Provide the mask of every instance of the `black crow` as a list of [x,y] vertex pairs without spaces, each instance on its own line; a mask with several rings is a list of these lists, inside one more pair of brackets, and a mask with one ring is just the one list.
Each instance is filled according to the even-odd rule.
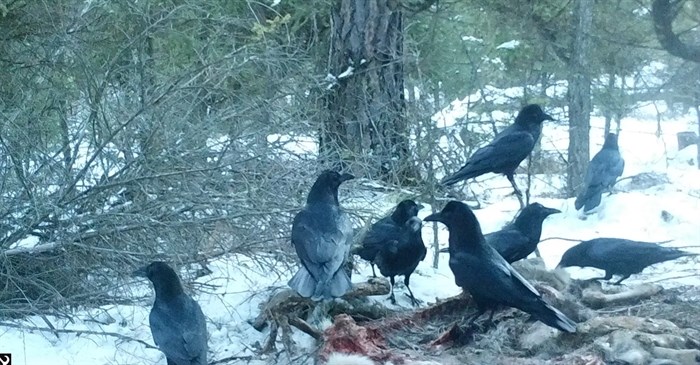
[[535,104],[531,104],[524,107],[517,116],[514,123],[496,135],[493,141],[487,145],[478,149],[468,160],[466,164],[455,173],[443,179],[440,183],[446,186],[450,186],[460,181],[476,177],[490,172],[504,174],[511,184],[522,208],[523,208],[522,194],[515,182],[514,177],[515,171],[519,165],[532,151],[542,131],[542,121],[554,119],[543,111],[540,106]]
[[612,284],[618,285],[633,274],[640,273],[648,266],[658,263],[675,259],[686,256],[694,256],[698,255],[673,248],[664,247],[654,243],[615,238],[596,238],[588,241],[584,241],[568,249],[563,255],[558,267],[569,267],[573,266],[586,267],[594,267],[605,271],[605,277],[591,279],[595,280],[610,280],[615,275],[620,275],[622,278]]
[[378,252],[375,257],[375,262],[381,273],[384,277],[389,277],[391,285],[391,293],[389,299],[394,304],[396,303],[394,293],[395,275],[404,275],[404,283],[409,292],[409,297],[414,306],[420,303],[415,297],[412,292],[409,285],[410,275],[413,273],[420,261],[424,260],[426,256],[427,250],[423,242],[421,233],[422,221],[417,217],[411,216],[404,224],[397,239],[388,241],[380,247]]
[[401,231],[405,228],[405,224],[411,217],[416,217],[419,211],[423,206],[418,204],[412,200],[408,199],[400,202],[396,207],[390,216],[384,217],[373,224],[363,239],[362,246],[354,252],[365,260],[369,261],[372,268],[373,276],[376,277],[376,273],[374,268],[376,255],[382,247],[391,241],[397,241],[401,235]]
[[153,262],[133,273],[138,276],[146,277],[152,282],[155,290],[155,300],[149,316],[149,322],[154,342],[165,355],[168,365],[207,365],[207,329],[204,315],[198,303],[185,293],[178,277],[174,270],[164,262]]
[[609,133],[606,137],[602,148],[593,158],[589,163],[584,181],[583,189],[575,200],[575,210],[583,209],[584,213],[588,212],[596,207],[600,204],[602,195],[604,191],[611,191],[617,180],[622,175],[624,168],[624,162],[619,151],[617,134]]
[[492,246],[510,263],[526,258],[530,254],[537,249],[541,234],[543,221],[551,214],[559,213],[562,211],[552,208],[548,208],[538,203],[532,203],[523,209],[519,214],[513,223],[508,225],[502,229],[485,235],[486,242]]
[[321,173],[312,187],[308,195],[306,205],[294,218],[292,228],[292,242],[302,265],[288,284],[293,289],[301,296],[310,298],[315,301],[340,297],[351,289],[350,277],[344,267],[346,263],[352,243],[353,233],[352,225],[348,214],[341,209],[338,199],[338,188],[343,182],[355,178],[350,174],[341,174],[335,171],[327,170]]
[[572,333],[576,331],[576,324],[562,313],[544,301],[539,292],[516,271],[508,263],[495,249],[486,243],[477,218],[466,204],[456,201],[450,201],[441,211],[428,216],[423,221],[438,221],[446,225],[449,231],[449,265],[455,277],[456,284],[469,292],[477,305],[478,311],[472,322],[487,310],[491,311],[489,322],[495,311],[501,305],[517,308],[530,314],[547,325],[563,331]]

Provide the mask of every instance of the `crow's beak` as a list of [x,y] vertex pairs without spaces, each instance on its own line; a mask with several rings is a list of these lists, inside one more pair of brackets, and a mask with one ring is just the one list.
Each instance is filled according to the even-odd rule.
[[132,276],[137,277],[147,277],[146,265],[132,272]]
[[419,203],[417,205],[417,210],[419,211],[425,208],[425,206]]
[[560,212],[562,211],[554,208],[546,208],[545,213],[548,215],[546,216],[558,213],[562,213]]
[[342,182],[354,179],[355,177],[354,175],[347,173],[342,173],[340,177],[340,181]]
[[441,253],[447,253],[449,252],[449,248],[447,247],[445,248],[443,248],[438,251]]
[[547,120],[554,121],[555,119],[551,116],[550,115],[545,113],[543,116],[543,120]]
[[422,220],[424,221],[430,221],[441,222],[442,216],[441,217],[441,212],[439,212],[429,215]]

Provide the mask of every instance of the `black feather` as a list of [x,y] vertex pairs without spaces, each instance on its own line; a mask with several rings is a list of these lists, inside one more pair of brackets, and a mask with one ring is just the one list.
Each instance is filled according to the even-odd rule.
[[329,299],[342,296],[351,289],[350,276],[345,268],[352,242],[353,233],[352,226],[349,216],[341,209],[338,199],[338,189],[342,182],[352,179],[352,175],[328,170],[321,173],[308,194],[306,206],[295,216],[292,226],[292,242],[302,265],[299,270],[289,282],[289,286],[303,297],[309,297],[313,300]]
[[605,271],[605,277],[600,279],[611,280],[614,274],[623,277],[614,284],[619,284],[633,274],[641,273],[646,267],[654,264],[675,259],[686,256],[697,256],[692,253],[673,248],[664,247],[654,243],[615,238],[596,238],[588,241],[584,241],[572,247],[565,252],[558,266],[563,267],[577,266],[582,267],[594,267]]
[[494,311],[498,306],[503,305],[517,308],[530,314],[535,318],[550,326],[566,332],[576,332],[576,324],[562,313],[543,300],[538,291],[528,282],[492,247],[485,242],[480,226],[476,217],[466,204],[456,201],[451,201],[439,212],[426,217],[424,221],[439,221],[446,225],[449,231],[449,265],[455,277],[456,284],[469,292],[478,306],[479,313],[483,313],[488,310]]
[[624,170],[624,162],[619,151],[617,134],[609,133],[606,137],[603,147],[593,158],[588,165],[583,187],[575,201],[575,210],[583,209],[584,213],[588,212],[597,207],[601,202],[602,194],[607,191],[611,191],[617,180],[622,174]]
[[520,111],[513,124],[502,131],[487,145],[478,149],[460,170],[442,180],[441,184],[448,186],[464,180],[476,177],[490,172],[504,174],[511,180],[517,167],[531,152],[542,131],[542,121],[554,119],[543,111],[539,105],[532,104],[525,107]]
[[134,273],[146,277],[153,283],[156,294],[156,298],[149,316],[149,322],[154,342],[165,355],[169,365],[207,365],[208,337],[205,318],[201,309],[197,302],[184,293],[180,280],[174,270],[164,262],[154,262]]
[[508,225],[502,229],[485,235],[486,242],[492,246],[510,263],[523,259],[535,251],[540,240],[543,222],[549,215],[562,212],[556,209],[546,207],[538,203],[532,203],[523,209],[512,224]]

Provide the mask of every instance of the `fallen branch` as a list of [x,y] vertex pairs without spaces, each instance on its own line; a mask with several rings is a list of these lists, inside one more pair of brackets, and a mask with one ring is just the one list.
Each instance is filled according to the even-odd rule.
[[[294,344],[291,338],[291,325],[317,340],[322,340],[323,332],[308,323],[304,318],[316,308],[319,303],[300,296],[291,289],[287,288],[279,291],[272,295],[259,314],[251,324],[256,330],[261,331],[270,324],[270,333],[262,349],[262,353],[268,353],[274,350],[278,334],[281,330],[282,341],[286,349],[291,353]],[[367,282],[355,284],[350,292],[341,298],[346,300],[375,295],[387,295],[390,291],[390,285],[387,279],[380,278],[373,278]],[[352,314],[352,310],[365,314],[369,311],[363,311],[362,306],[355,306],[344,308],[344,312]],[[333,305],[343,305],[334,302],[328,309],[324,308],[322,315],[327,316]]]
[[[268,321],[279,314],[286,315],[293,314],[297,314],[297,317],[302,313],[312,309],[316,306],[316,303],[308,298],[301,297],[291,289],[287,288],[279,291],[272,295],[259,314],[251,324],[256,330],[261,331],[266,327]],[[386,279],[380,278],[373,278],[366,282],[354,284],[352,290],[341,298],[346,300],[356,298],[377,295],[385,295],[390,293],[390,284]],[[294,325],[291,321],[290,324]]]
[[643,299],[649,298],[659,293],[664,289],[661,285],[644,284],[625,291],[612,294],[607,294],[595,289],[585,289],[582,293],[582,302],[595,309],[613,305],[639,301]]
[[312,327],[309,323],[302,319],[298,317],[290,317],[289,320],[289,324],[295,327],[317,340],[321,340],[323,336],[322,332]]
[[240,360],[246,361],[250,361],[254,358],[253,357],[252,355],[249,355],[245,356],[231,356],[210,362],[207,364],[212,365],[222,364],[234,361],[242,361]]
[[152,345],[142,340],[137,339],[117,333],[113,332],[104,332],[84,330],[60,329],[53,328],[32,326],[28,326],[4,322],[0,322],[0,326],[15,328],[33,331],[42,331],[56,333],[67,333],[83,335],[93,335],[108,336],[117,338],[121,340],[128,341],[132,341],[137,342],[143,344],[147,348],[154,349],[158,349],[158,347]]

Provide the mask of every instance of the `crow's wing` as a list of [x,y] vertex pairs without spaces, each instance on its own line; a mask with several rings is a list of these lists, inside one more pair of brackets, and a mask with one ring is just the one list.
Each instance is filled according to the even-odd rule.
[[480,257],[464,252],[450,253],[450,266],[455,276],[455,281],[458,286],[468,289],[473,294],[500,303],[509,303],[524,297],[530,298],[540,297],[539,292],[516,271],[492,248],[485,247],[494,251]]
[[534,147],[535,143],[534,138],[530,132],[518,129],[505,130],[494,139],[490,144],[479,149],[470,157],[469,162],[482,168],[490,166],[495,169],[516,167],[527,157]]
[[493,247],[506,261],[510,263],[516,261],[529,255],[528,249],[529,245],[529,239],[519,231],[514,229],[505,229],[499,231],[493,232],[485,235],[484,237],[487,243]]
[[400,238],[402,228],[395,224],[392,220],[387,217],[376,222],[370,229],[363,238],[362,243],[362,248],[357,251],[357,254],[364,259],[371,261],[387,242],[396,241]]
[[592,242],[587,254],[598,262],[605,263],[609,265],[615,265],[621,262],[627,262],[636,263],[644,266],[673,259],[692,254],[674,248],[661,246],[655,243],[620,239],[606,238],[599,238]]
[[534,147],[536,142],[533,136],[530,132],[519,129],[510,129],[510,127],[496,137],[492,142],[476,151],[462,168],[454,174],[443,180],[442,183],[446,185],[451,185],[459,181],[475,177],[488,172],[507,173],[514,171],[523,160],[527,157]]
[[194,300],[183,294],[177,300],[163,304],[155,304],[149,316],[149,321],[154,341],[167,357],[174,360],[179,364],[193,365],[206,364],[207,347],[207,335],[205,319],[200,307]]
[[317,281],[329,280],[341,267],[349,251],[350,237],[338,227],[338,223],[329,217],[302,210],[294,219],[292,230],[292,242],[294,246],[302,264]]
[[624,163],[618,151],[610,149],[603,149],[596,154],[589,164],[589,167],[585,179],[587,187],[593,187],[600,186],[606,188],[613,185],[618,177],[622,174],[624,167]]
[[509,290],[513,293],[517,293],[521,295],[540,297],[540,293],[520,274],[509,264],[508,264],[504,258],[497,254],[495,250],[491,248],[492,252],[488,256],[488,261],[499,271],[496,271],[497,275]]

